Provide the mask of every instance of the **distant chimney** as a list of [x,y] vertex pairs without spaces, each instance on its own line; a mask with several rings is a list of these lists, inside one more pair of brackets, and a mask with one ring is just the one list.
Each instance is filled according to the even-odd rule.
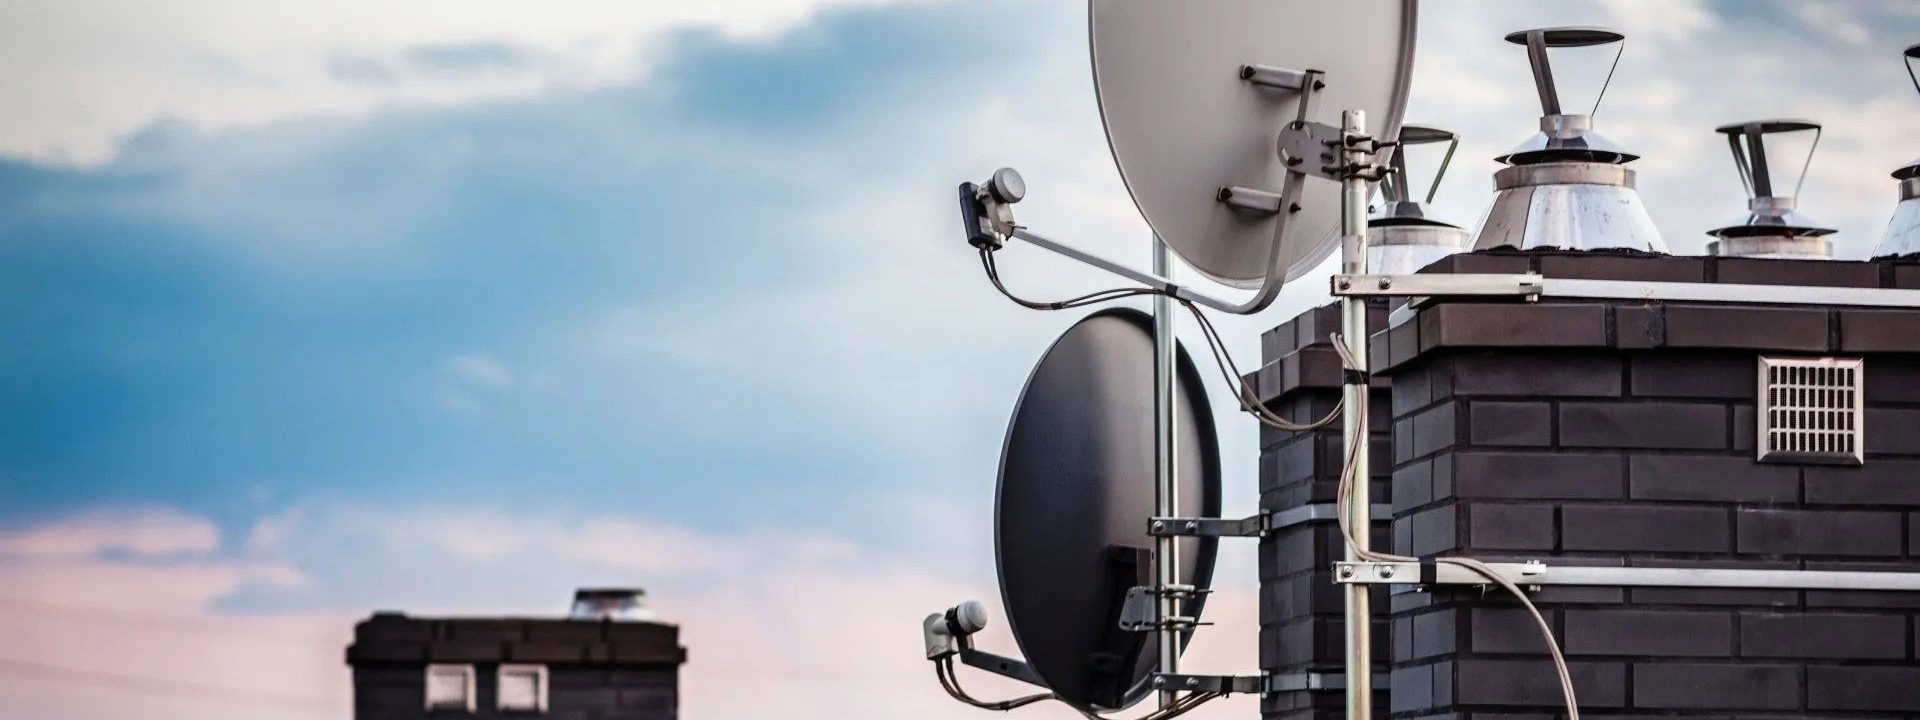
[[[1458,135],[1450,131],[1406,124],[1401,131],[1398,145],[1390,161],[1390,171],[1380,185],[1385,202],[1380,212],[1369,220],[1368,272],[1389,275],[1411,274],[1447,256],[1465,250],[1467,233],[1459,227],[1431,217],[1427,209],[1459,143]],[[1448,142],[1447,150],[1433,179],[1429,184],[1425,202],[1417,200],[1408,178],[1405,156],[1410,146]]]
[[583,588],[576,591],[569,615],[571,620],[599,620],[619,622],[631,622],[650,621],[655,617],[646,602],[645,591],[637,588]]

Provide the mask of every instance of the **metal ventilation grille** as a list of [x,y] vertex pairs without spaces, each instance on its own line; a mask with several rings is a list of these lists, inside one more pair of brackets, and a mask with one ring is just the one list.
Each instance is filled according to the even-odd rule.
[[1758,426],[1759,430],[1758,455],[1759,461],[1858,464],[1863,462],[1864,401],[1862,388],[1864,369],[1862,360],[1829,358],[1808,359],[1760,357]]

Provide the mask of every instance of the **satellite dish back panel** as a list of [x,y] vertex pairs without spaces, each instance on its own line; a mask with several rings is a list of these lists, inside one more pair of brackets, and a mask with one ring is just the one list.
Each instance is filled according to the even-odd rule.
[[[1118,612],[1129,587],[1150,585],[1153,571],[1147,525],[1155,510],[1154,349],[1150,315],[1124,307],[1099,312],[1082,319],[1055,342],[1033,371],[1016,407],[1005,442],[996,503],[996,560],[1008,622],[1028,663],[1060,699],[1084,710],[1124,708],[1144,697],[1158,651],[1156,633],[1121,631]],[[1183,350],[1178,357],[1175,413],[1177,422],[1179,506],[1183,515],[1217,516],[1220,509],[1220,465],[1217,436],[1198,370]],[[1204,589],[1210,585],[1218,541],[1209,538],[1182,540],[1180,564],[1183,582]],[[1183,613],[1198,618],[1202,600],[1192,600]]]
[[[1131,196],[1153,230],[1187,263],[1214,280],[1241,287],[1258,286],[1265,276],[1277,218],[1238,211],[1216,199],[1220,188],[1236,186],[1279,193],[1286,173],[1276,146],[1280,131],[1297,116],[1300,93],[1256,85],[1241,79],[1241,68],[1250,64],[1327,73],[1311,120],[1339,126],[1341,110],[1366,110],[1370,135],[1389,139],[1398,132],[1409,92],[1417,15],[1416,0],[1160,0],[1090,0],[1090,27],[1095,85],[1110,146]],[[1339,183],[1310,178],[1281,249],[1288,280],[1308,272],[1336,248],[1340,216]]]

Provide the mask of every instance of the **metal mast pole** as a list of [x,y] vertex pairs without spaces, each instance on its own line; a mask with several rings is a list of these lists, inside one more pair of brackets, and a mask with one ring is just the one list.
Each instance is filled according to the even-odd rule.
[[[1342,426],[1345,452],[1354,452],[1351,491],[1344,511],[1349,515],[1353,538],[1344,555],[1349,562],[1362,560],[1361,553],[1370,547],[1371,523],[1368,415],[1362,406],[1369,391],[1368,379],[1349,373],[1343,389]],[[1342,181],[1342,273],[1362,275],[1367,273],[1367,180],[1358,173],[1369,161],[1368,152],[1353,140],[1366,132],[1365,112],[1348,110],[1342,114],[1343,160],[1346,174]],[[1345,604],[1347,720],[1368,720],[1372,719],[1371,618],[1369,588],[1348,585]],[[1342,339],[1363,368],[1368,362],[1367,300],[1349,295],[1341,299]]]
[[[1156,517],[1175,517],[1179,515],[1175,413],[1175,382],[1177,342],[1173,325],[1175,307],[1172,299],[1164,295],[1156,295],[1153,302],[1155,357],[1154,367],[1156,483],[1155,487]],[[1163,535],[1156,539],[1154,555],[1156,566],[1154,588],[1158,612],[1158,672],[1178,673],[1181,632],[1172,620],[1184,613],[1178,595],[1172,589],[1180,583],[1178,538]],[[1170,250],[1156,234],[1153,243],[1152,267],[1155,274],[1165,278],[1170,271]],[[1177,697],[1177,691],[1164,690],[1159,693],[1160,707],[1167,708]]]

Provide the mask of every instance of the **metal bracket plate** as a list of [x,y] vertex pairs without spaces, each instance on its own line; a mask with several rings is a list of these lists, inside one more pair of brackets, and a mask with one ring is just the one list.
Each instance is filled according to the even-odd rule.
[[1324,123],[1296,121],[1288,124],[1279,134],[1278,143],[1280,157],[1290,170],[1325,179],[1342,180],[1337,151],[1345,142],[1341,128]]
[[1157,606],[1151,587],[1130,587],[1124,597],[1119,626],[1122,630],[1133,632],[1146,632],[1156,628]]
[[[1515,585],[1540,586],[1671,587],[1883,591],[1920,591],[1920,572],[1781,570],[1714,568],[1593,567],[1556,566],[1535,562],[1519,563],[1486,563],[1496,572]],[[1488,581],[1475,572],[1453,565],[1428,561],[1420,562],[1341,562],[1333,564],[1337,584],[1431,585],[1488,585]]]

